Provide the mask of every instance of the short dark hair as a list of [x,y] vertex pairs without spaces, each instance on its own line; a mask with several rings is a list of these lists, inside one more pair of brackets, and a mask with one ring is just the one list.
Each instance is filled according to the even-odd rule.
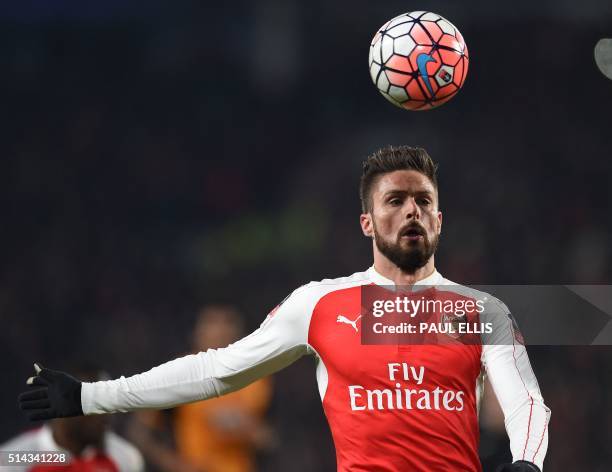
[[399,170],[412,170],[420,172],[430,179],[436,191],[438,187],[437,176],[437,170],[438,166],[431,158],[425,149],[418,147],[404,146],[393,146],[389,145],[376,151],[367,158],[363,163],[362,175],[360,181],[360,196],[362,207],[364,214],[372,209],[371,190],[373,185],[379,176]]

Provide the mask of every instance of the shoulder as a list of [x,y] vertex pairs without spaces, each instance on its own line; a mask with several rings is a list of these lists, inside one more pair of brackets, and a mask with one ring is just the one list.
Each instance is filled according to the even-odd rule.
[[439,284],[435,285],[437,289],[450,291],[462,296],[471,298],[482,302],[482,305],[487,313],[495,313],[507,315],[511,313],[505,303],[490,293],[468,286],[463,285],[445,278],[442,278]]
[[367,272],[358,272],[346,277],[328,278],[317,281],[312,281],[297,288],[270,312],[266,320],[277,317],[276,314],[283,314],[278,318],[291,319],[301,319],[305,316],[310,314],[319,301],[327,295],[334,292],[371,283],[369,278]]
[[524,344],[523,337],[514,318],[506,304],[495,296],[485,291],[455,283],[444,278],[445,282],[435,287],[439,290],[448,290],[462,297],[469,298],[476,302],[476,309],[480,318],[480,321],[487,324],[487,331],[482,334],[482,345],[513,345],[517,343]]
[[142,456],[136,447],[123,438],[112,431],[108,431],[105,435],[106,449],[106,453],[117,463],[120,471],[135,471],[135,472],[144,470],[144,461]]

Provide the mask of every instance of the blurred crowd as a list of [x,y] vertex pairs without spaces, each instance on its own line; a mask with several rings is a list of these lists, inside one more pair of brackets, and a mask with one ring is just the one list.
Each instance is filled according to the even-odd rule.
[[[427,2],[422,6],[447,16],[463,31],[472,58],[465,88],[444,108],[427,113],[409,113],[391,107],[371,85],[366,65],[369,40],[379,25],[410,7],[402,3],[264,1],[254,4],[240,1],[217,7],[187,1],[180,7],[152,3],[147,12],[115,2],[86,13],[69,1],[58,11],[18,8],[2,13],[0,33],[3,155],[0,164],[2,214],[0,290],[1,442],[28,428],[14,401],[35,360],[55,369],[74,364],[73,359],[93,359],[113,376],[134,374],[199,346],[194,340],[194,321],[202,306],[231,307],[242,314],[231,336],[254,329],[280,300],[302,283],[362,271],[372,263],[369,243],[359,233],[357,184],[363,157],[388,143],[423,145],[440,164],[440,199],[445,221],[436,265],[443,275],[460,283],[519,284],[610,283],[612,276],[610,171],[612,83],[597,72],[591,50],[612,18],[593,1],[581,5],[583,16],[537,9],[532,15],[490,11],[473,17],[451,2]],[[547,470],[603,471],[612,468],[611,346],[533,347],[529,351],[545,400],[552,410]],[[313,361],[303,359],[262,386],[248,443],[252,461],[262,470],[334,470],[334,450],[316,390]],[[169,452],[181,450],[163,434],[173,433],[177,412],[142,417],[114,416],[113,427],[139,445],[152,470],[165,470],[146,452],[152,441],[166,441]],[[509,452],[495,400],[489,399],[482,418],[482,455],[485,469]]]

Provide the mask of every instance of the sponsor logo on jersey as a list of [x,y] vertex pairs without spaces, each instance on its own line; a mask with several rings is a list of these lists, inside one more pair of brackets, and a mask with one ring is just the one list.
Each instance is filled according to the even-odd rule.
[[342,323],[347,324],[353,327],[356,333],[358,330],[356,323],[360,319],[362,315],[360,315],[353,321],[349,319],[343,315],[338,315],[336,321],[338,323]]
[[424,366],[412,366],[405,363],[388,363],[387,366],[390,385],[380,388],[367,388],[362,385],[348,385],[348,392],[351,411],[378,410],[439,410],[460,412],[464,410],[464,400],[465,392],[461,390],[444,389],[439,386],[432,387],[425,384],[426,370]]

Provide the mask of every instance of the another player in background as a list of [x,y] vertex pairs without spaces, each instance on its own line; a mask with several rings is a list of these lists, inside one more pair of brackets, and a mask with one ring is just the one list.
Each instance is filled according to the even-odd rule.
[[[87,472],[139,472],[144,470],[144,461],[139,451],[126,440],[114,433],[110,428],[110,417],[106,415],[54,419],[41,427],[21,434],[0,445],[0,451],[38,451],[42,452],[57,451],[66,453],[70,458],[68,462],[61,464],[35,464],[6,468],[7,472],[13,470],[32,472],[54,471]],[[109,377],[98,369],[90,366],[85,366],[75,369],[75,374],[85,381],[98,381]]]
[[[256,470],[256,450],[270,448],[274,440],[272,432],[264,417],[271,398],[271,379],[267,377],[256,381],[242,389],[224,396],[207,401],[191,403],[180,406],[171,411],[171,427],[176,449],[159,439],[159,432],[167,429],[167,419],[157,410],[143,410],[135,413],[128,429],[128,436],[141,449],[147,461],[158,470],[166,472],[180,471],[217,472],[250,472]],[[193,332],[192,349],[194,353],[224,347],[244,336],[242,316],[235,308],[225,305],[208,305],[199,312]]]
[[514,463],[501,465],[499,471],[541,471],[547,448],[550,410],[545,406],[525,349],[505,305],[489,295],[480,317],[499,320],[505,329],[496,331],[497,341],[471,345],[458,343],[445,345],[366,344],[361,342],[362,290],[390,286],[409,286],[414,292],[434,286],[441,294],[472,290],[445,279],[436,269],[434,259],[442,225],[442,214],[438,208],[437,167],[423,148],[386,147],[370,156],[364,163],[360,189],[362,208],[360,223],[363,234],[372,239],[373,267],[346,277],[313,282],[298,288],[266,318],[258,330],[234,344],[173,360],[142,374],[105,382],[83,383],[64,373],[37,367],[37,375],[27,382],[40,387],[20,395],[21,406],[30,419],[160,408],[219,396],[239,389],[294,362],[303,355],[313,355],[317,362],[316,375],[322,402],[335,443],[338,470],[439,471],[480,471],[478,417],[479,390],[486,372],[502,408]]

